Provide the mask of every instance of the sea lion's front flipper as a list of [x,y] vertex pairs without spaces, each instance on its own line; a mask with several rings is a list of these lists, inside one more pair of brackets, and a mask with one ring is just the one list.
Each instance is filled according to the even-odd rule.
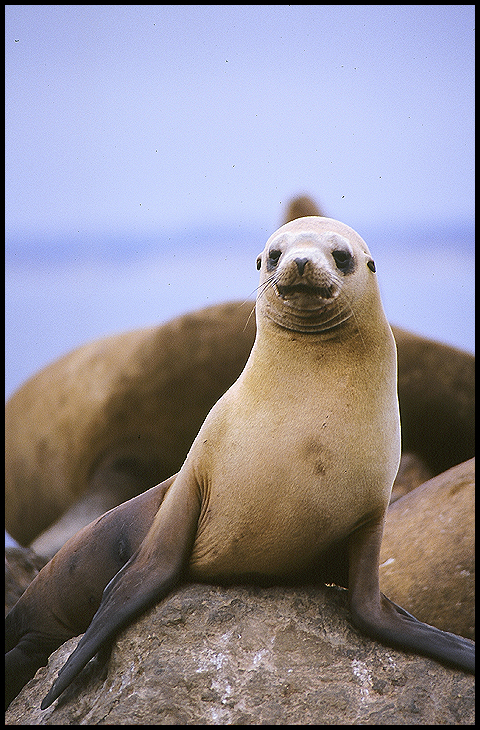
[[189,479],[181,475],[174,482],[156,515],[152,525],[139,549],[115,576],[105,588],[100,606],[86,632],[60,672],[57,679],[41,704],[43,710],[56,700],[93,656],[136,616],[169,594],[174,586],[180,581],[194,542],[200,509],[200,500],[194,477]]
[[5,700],[7,706],[28,680],[33,677],[38,668],[47,664],[49,655],[70,637],[77,636],[86,630],[101,602],[103,592],[108,583],[136,552],[149,530],[167,491],[175,479],[175,475],[98,518],[74,535],[41,570],[5,618]]
[[427,656],[443,663],[474,673],[475,669],[475,644],[466,638],[443,631],[420,621],[382,594],[379,589],[378,562],[380,546],[383,530],[383,517],[377,517],[361,527],[349,537],[349,598],[353,623],[366,634],[388,645]]

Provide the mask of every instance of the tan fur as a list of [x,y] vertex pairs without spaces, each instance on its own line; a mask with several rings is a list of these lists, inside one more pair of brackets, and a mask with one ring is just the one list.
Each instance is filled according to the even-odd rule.
[[[371,257],[364,241],[351,229],[331,219],[310,217],[285,225],[268,241],[261,259],[262,271],[257,308],[257,339],[242,375],[209,414],[172,489],[172,493],[194,484],[203,508],[189,570],[194,578],[223,577],[253,573],[271,575],[299,574],[311,565],[331,543],[345,538],[354,527],[386,509],[400,456],[399,418],[396,391],[396,362],[394,341],[381,304],[375,274],[366,267]],[[299,310],[304,315],[305,301],[286,303],[267,282],[267,253],[272,246],[282,247],[284,260],[277,273],[287,279],[295,275],[295,257],[306,256],[312,263],[311,279],[317,274],[336,282],[337,296],[308,313],[307,333],[298,332]],[[339,275],[330,252],[346,239],[359,263],[354,274]],[[325,329],[332,319],[343,323],[335,329]],[[284,541],[285,530],[291,539]]]

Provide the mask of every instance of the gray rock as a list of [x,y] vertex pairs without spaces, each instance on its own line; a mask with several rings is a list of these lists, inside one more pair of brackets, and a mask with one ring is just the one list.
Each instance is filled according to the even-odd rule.
[[386,648],[360,635],[349,622],[345,591],[334,587],[262,588],[247,586],[229,588],[192,584],[183,586],[168,599],[149,611],[118,638],[106,667],[89,666],[62,698],[43,713],[39,705],[59,670],[78,641],[70,640],[51,656],[48,667],[40,669],[10,706],[5,724],[155,725],[178,724],[232,725],[341,724],[412,724],[417,725],[474,724],[474,678],[428,659]]

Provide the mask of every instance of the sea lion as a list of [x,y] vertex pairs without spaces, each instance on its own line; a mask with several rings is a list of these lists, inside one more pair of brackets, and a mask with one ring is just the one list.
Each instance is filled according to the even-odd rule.
[[[104,590],[101,603],[89,627],[41,706],[50,706],[88,661],[138,614],[170,593],[180,580],[232,582],[271,582],[316,579],[348,586],[352,620],[360,630],[379,640],[473,672],[475,650],[469,641],[421,623],[380,594],[378,572],[379,551],[386,511],[400,456],[400,428],[396,384],[396,346],[382,307],[373,261],[364,240],[348,226],[328,218],[306,217],[286,224],[270,237],[256,264],[261,271],[256,310],[257,333],[252,351],[241,375],[210,411],[177,475],[158,489],[167,491],[143,540],[135,521],[148,524],[157,487],[106,515],[72,539],[40,573],[7,617],[7,635],[12,652],[7,657],[7,685],[26,675],[58,638],[58,621],[66,635],[82,631],[95,609],[112,570],[124,563]],[[48,577],[51,595],[62,596],[67,574],[71,594],[54,617],[49,631],[45,621],[29,625],[29,599],[43,575]],[[109,522],[132,510],[112,548]],[[110,554],[96,575],[91,565],[96,543]],[[106,539],[98,537],[106,527]]]

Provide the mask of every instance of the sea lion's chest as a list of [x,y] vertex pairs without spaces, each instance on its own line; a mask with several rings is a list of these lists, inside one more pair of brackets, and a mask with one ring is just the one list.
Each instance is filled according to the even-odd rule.
[[347,378],[333,392],[329,387],[314,389],[299,378],[294,389],[282,395],[267,388],[261,394],[257,388],[252,396],[237,386],[237,392],[229,393],[200,434],[193,450],[200,449],[198,480],[202,495],[202,509],[190,565],[193,576],[215,577],[251,574],[276,575],[294,574],[306,568],[334,542],[343,538],[373,510],[385,506],[392,478],[385,466],[384,454],[390,447],[387,440],[377,434],[378,424],[351,395]]

